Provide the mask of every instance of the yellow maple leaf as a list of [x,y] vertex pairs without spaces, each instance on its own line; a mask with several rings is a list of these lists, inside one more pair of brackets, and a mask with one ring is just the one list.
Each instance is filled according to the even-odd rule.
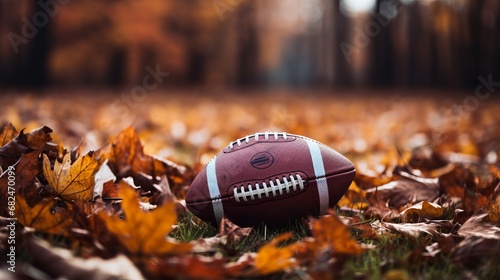
[[187,243],[178,243],[174,240],[165,236],[172,230],[172,226],[177,222],[177,218],[175,208],[175,202],[166,203],[148,212],[141,210],[135,191],[129,186],[121,185],[120,194],[123,199],[122,204],[122,208],[125,213],[125,219],[121,220],[116,217],[108,215],[100,211],[99,216],[104,222],[108,230],[112,233],[117,236],[120,241],[131,253],[145,255],[179,254],[191,251],[191,245]]
[[69,153],[63,157],[62,163],[56,160],[52,170],[50,161],[44,153],[43,157],[43,172],[49,184],[58,196],[66,200],[89,200],[93,198],[94,179],[93,175],[97,171],[99,164],[98,160],[93,157],[93,153],[91,150],[87,155],[80,157],[71,165],[71,158]]
[[18,222],[27,227],[31,227],[37,230],[49,233],[58,234],[62,233],[66,227],[70,225],[72,222],[70,209],[68,209],[69,205],[65,204],[61,206],[57,204],[57,202],[49,200],[44,200],[30,208],[24,197],[18,195],[16,198],[16,205],[15,214]]

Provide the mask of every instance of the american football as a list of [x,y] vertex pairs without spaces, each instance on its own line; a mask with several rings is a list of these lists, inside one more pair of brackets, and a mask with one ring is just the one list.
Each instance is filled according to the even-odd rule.
[[243,227],[265,224],[271,226],[283,226],[294,220],[309,216],[316,216],[324,214],[337,203],[347,190],[355,176],[355,168],[351,161],[330,147],[306,137],[282,132],[264,132],[246,136],[232,142],[211,160],[207,164],[195,178],[186,194],[186,205],[191,212],[202,220],[216,226],[224,216],[236,224]]

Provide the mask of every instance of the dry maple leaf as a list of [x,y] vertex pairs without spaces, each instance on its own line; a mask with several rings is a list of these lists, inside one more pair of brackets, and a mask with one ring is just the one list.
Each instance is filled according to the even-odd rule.
[[333,248],[333,253],[335,254],[356,255],[361,253],[365,250],[352,238],[350,230],[338,217],[333,214],[326,216],[324,216],[319,219],[311,221],[311,229],[315,242],[320,246],[327,245]]
[[277,247],[282,243],[291,239],[293,234],[289,233],[285,233],[280,235],[279,235],[273,239],[267,244],[261,247],[255,257],[254,266],[258,273],[259,274],[264,275],[273,273],[285,270],[297,266],[298,262],[294,257],[297,252],[297,243],[294,243],[287,246],[281,247]]
[[121,186],[120,194],[123,199],[122,204],[122,208],[125,213],[125,220],[121,220],[114,216],[110,216],[103,212],[99,213],[99,217],[103,220],[108,230],[112,233],[117,236],[121,243],[126,247],[128,251],[134,254],[147,255],[180,254],[189,252],[191,249],[191,245],[187,243],[178,243],[166,236],[172,229],[177,220],[174,202],[165,203],[149,212],[145,212],[141,210],[135,191],[130,187]]
[[77,159],[72,165],[71,162],[70,153],[66,154],[63,158],[62,163],[56,160],[54,165],[54,169],[51,168],[51,164],[49,159],[44,153],[43,158],[43,172],[49,184],[58,196],[66,200],[90,200],[93,198],[94,174],[97,171],[99,164],[98,160],[93,157],[93,152],[91,151],[86,155]]
[[28,152],[32,150],[36,150],[40,149],[44,147],[48,141],[51,141],[51,137],[50,134],[53,130],[46,126],[33,130],[26,134],[24,133],[24,129],[13,139],[0,148],[0,166],[5,170],[9,166],[10,166],[16,163],[22,154]]
[[115,140],[107,149],[98,152],[102,154],[102,160],[109,159],[108,164],[115,175],[119,178],[129,177],[130,176],[135,177],[142,173],[146,174],[154,178],[166,174],[171,184],[172,191],[176,194],[179,192],[183,192],[182,187],[190,181],[193,174],[188,173],[186,167],[178,165],[168,160],[148,155],[144,153],[144,148],[138,135],[133,127],[128,127],[119,133]]
[[441,206],[437,204],[425,201],[422,201],[406,209],[399,214],[403,222],[417,222],[421,221],[425,219],[438,219],[442,217],[444,213],[445,209]]
[[59,202],[51,200],[43,200],[31,208],[23,197],[18,195],[16,198],[16,204],[15,213],[18,222],[27,227],[31,227],[37,230],[54,234],[60,234],[72,223],[70,206],[66,204],[60,204]]

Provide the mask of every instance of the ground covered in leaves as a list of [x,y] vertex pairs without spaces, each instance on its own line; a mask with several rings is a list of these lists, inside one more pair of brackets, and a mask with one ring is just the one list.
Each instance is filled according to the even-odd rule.
[[[500,164],[500,101],[492,95],[480,100],[472,92],[449,96],[436,93],[416,96],[376,92],[358,93],[351,97],[349,92],[325,93],[292,92],[288,93],[244,92],[237,96],[192,92],[152,92],[140,97],[125,93],[112,94],[81,92],[8,93],[1,96],[0,127],[0,279],[90,279],[239,278],[310,279],[353,278],[359,279],[466,278],[498,279],[500,275]],[[358,173],[347,193],[329,215],[296,222],[283,229],[255,228],[240,228],[225,219],[217,230],[187,212],[183,199],[192,179],[207,161],[231,141],[258,131],[285,131],[314,138],[338,150],[354,162]]]

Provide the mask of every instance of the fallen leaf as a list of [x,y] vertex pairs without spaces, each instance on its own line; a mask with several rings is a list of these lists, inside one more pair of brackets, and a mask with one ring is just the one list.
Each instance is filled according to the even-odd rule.
[[18,133],[14,126],[13,127],[12,123],[9,123],[3,127],[2,128],[0,134],[0,147],[4,146],[4,145],[10,141],[15,138],[15,137]]
[[437,179],[427,179],[420,181],[404,178],[397,181],[393,181],[384,185],[374,188],[366,190],[368,200],[372,203],[377,200],[387,202],[389,206],[395,207],[397,208],[405,205],[409,203],[416,203],[422,201],[434,201],[439,195],[439,187]]
[[136,131],[132,127],[128,127],[119,133],[107,152],[102,151],[102,159],[109,159],[108,164],[115,175],[119,178],[130,176],[140,173],[148,174],[154,178],[166,174],[169,179],[174,192],[180,191],[183,186],[188,184],[186,179],[190,180],[193,178],[186,178],[186,167],[181,166],[165,159],[161,159],[157,157],[153,157],[145,154],[143,146]]
[[267,244],[266,244],[259,249],[255,258],[254,266],[257,271],[259,275],[265,275],[289,269],[296,266],[298,262],[294,257],[296,253],[297,247],[297,243],[281,247],[277,247],[285,241],[289,241],[292,237],[292,233],[283,233],[285,234],[278,235]]
[[333,214],[330,215],[324,216],[316,220],[312,220],[310,224],[312,235],[317,246],[322,246],[327,245],[333,248],[333,254],[356,255],[361,253],[365,250],[352,238],[350,229],[339,218]]
[[368,219],[374,218],[385,221],[390,221],[395,218],[399,216],[400,212],[395,209],[389,206],[388,202],[384,201],[375,200],[370,203],[370,206],[364,213],[365,218]]
[[[32,206],[43,198],[39,194],[38,190],[34,183],[35,179],[39,172],[38,162],[40,151],[36,150],[21,155],[20,159],[11,167],[11,170],[5,170],[0,176],[0,201],[2,206],[7,206],[8,192],[10,190],[22,195],[27,201],[30,206]],[[6,208],[2,207],[0,210],[0,215],[6,216]],[[14,179],[14,184],[9,185],[9,177]]]
[[121,187],[120,191],[120,195],[123,199],[122,204],[122,208],[125,214],[125,219],[121,220],[114,216],[110,216],[102,212],[97,215],[105,222],[107,229],[118,238],[123,245],[130,253],[140,255],[180,254],[189,252],[191,248],[190,244],[186,243],[179,243],[166,236],[172,229],[172,226],[178,221],[175,212],[175,202],[167,203],[149,212],[145,212],[140,209],[136,193],[131,187]]
[[366,174],[359,172],[357,172],[355,176],[354,182],[362,189],[365,190],[373,188],[386,184],[390,182],[390,178],[386,177],[379,176],[379,174]]
[[377,221],[375,221],[372,226],[384,229],[403,234],[404,236],[416,238],[420,237],[423,234],[427,235],[438,236],[439,234],[438,230],[437,230],[439,226],[437,224],[429,223],[392,223]]
[[366,210],[369,206],[369,205],[365,196],[366,196],[365,192],[359,188],[355,182],[352,182],[352,183],[346,192],[342,197],[337,204],[340,207],[344,207],[348,209],[361,210]]
[[498,223],[500,222],[500,194],[497,194],[495,199],[491,202],[489,209],[489,213],[487,217],[489,222]]
[[249,227],[245,228],[242,228],[233,223],[228,219],[225,216],[221,221],[220,225],[219,226],[219,233],[218,233],[220,237],[226,240],[227,244],[238,244],[252,232],[253,228]]
[[0,148],[0,165],[4,171],[10,166],[16,163],[23,153],[25,153],[34,150],[42,149],[46,144],[46,143],[52,139],[50,134],[53,130],[45,126],[34,130],[26,134],[24,133],[24,129],[13,139]]
[[441,191],[445,194],[451,197],[457,197],[462,198],[464,195],[465,186],[469,185],[473,185],[475,180],[474,175],[471,171],[461,166],[456,166],[455,168],[439,177],[439,183]]
[[463,265],[470,268],[475,268],[480,266],[487,262],[491,262],[491,265],[498,267],[498,261],[500,258],[500,238],[487,238],[475,235],[471,235],[467,237],[455,247],[452,254],[452,258],[453,262]]
[[55,234],[63,234],[72,223],[71,206],[63,202],[51,200],[44,200],[31,207],[28,204],[22,196],[18,195],[16,198],[16,203],[15,214],[18,222],[27,227],[30,227],[43,232]]
[[250,275],[255,272],[254,264],[257,253],[251,252],[247,252],[243,254],[235,261],[233,262],[226,263],[224,267],[227,275],[228,275],[234,278],[237,277],[241,277],[245,275]]
[[379,240],[378,236],[375,231],[371,225],[370,220],[366,220],[364,221],[359,217],[356,216],[352,217],[343,217],[343,219],[348,219],[348,221],[347,225],[358,232],[354,235],[364,240]]
[[400,217],[403,222],[419,222],[425,219],[438,219],[442,217],[446,209],[437,204],[426,201],[422,201],[406,209],[400,213]]
[[43,158],[43,172],[49,184],[56,194],[63,199],[68,200],[90,200],[93,198],[94,174],[97,170],[99,164],[98,160],[94,158],[92,150],[87,155],[80,157],[72,164],[69,152],[63,158],[62,163],[56,160],[52,170],[49,158],[44,153]]
[[186,256],[178,257],[174,256],[163,259],[151,261],[148,265],[148,272],[158,279],[171,278],[179,278],[182,274],[182,278],[197,279],[225,279],[225,274],[224,265],[226,260],[219,258],[196,256]]
[[479,214],[471,217],[458,229],[457,234],[462,237],[475,236],[493,239],[500,238],[500,228],[493,224],[484,222],[483,220],[488,214]]
[[93,257],[85,259],[74,256],[72,251],[65,249],[51,246],[46,242],[41,240],[30,238],[27,246],[30,253],[30,263],[34,266],[43,271],[53,279],[145,279],[139,270],[127,257],[121,254],[109,259],[102,259],[97,257]]
[[436,170],[447,166],[448,162],[442,155],[431,149],[431,146],[427,145],[413,150],[411,157],[409,161],[409,165],[413,168],[429,173]]

